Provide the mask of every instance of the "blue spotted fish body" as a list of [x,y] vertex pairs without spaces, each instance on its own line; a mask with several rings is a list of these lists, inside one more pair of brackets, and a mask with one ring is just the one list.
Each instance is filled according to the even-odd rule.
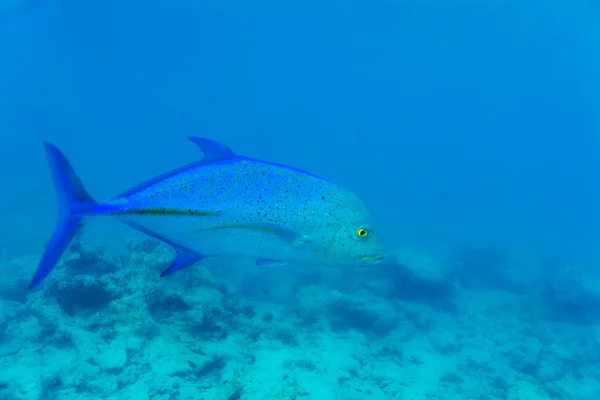
[[286,263],[297,263],[335,265],[366,265],[380,262],[383,256],[382,242],[363,203],[355,194],[340,186],[301,170],[237,155],[227,147],[207,139],[193,137],[189,138],[204,152],[204,158],[200,161],[159,176],[141,184],[104,203],[98,203],[89,196],[64,155],[53,144],[45,144],[59,199],[59,216],[56,229],[41,260],[30,287],[35,287],[49,274],[74,236],[89,216],[113,216],[123,223],[169,245],[175,252],[175,260],[161,276],[168,275],[207,257],[226,256],[240,256],[254,259],[257,265],[272,265]]

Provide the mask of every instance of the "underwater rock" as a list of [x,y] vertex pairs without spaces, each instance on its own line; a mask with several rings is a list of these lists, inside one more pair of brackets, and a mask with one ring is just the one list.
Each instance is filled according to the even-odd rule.
[[435,323],[438,312],[425,303],[409,302],[402,302],[402,310],[407,321],[410,322],[409,326],[411,327],[413,332],[405,332],[410,335],[416,335],[420,334],[418,331],[426,333],[430,331]]
[[242,373],[239,368],[235,368],[232,372],[232,377],[231,381],[225,381],[225,383],[230,383],[228,391],[225,397],[228,400],[241,400],[245,390],[243,381],[242,377]]
[[225,312],[221,307],[199,307],[191,310],[180,320],[188,333],[199,340],[218,341],[226,339],[235,326],[235,318],[229,313]]
[[600,317],[600,277],[594,275],[589,272],[582,269],[567,268],[555,272],[552,277],[547,277],[541,296],[544,308],[548,310],[552,319],[577,324],[593,324],[597,322]]
[[546,392],[540,387],[534,383],[524,380],[520,380],[513,383],[507,391],[506,394],[506,400],[550,400],[550,398]]
[[145,238],[141,240],[128,239],[125,243],[125,246],[129,253],[138,253],[151,254],[157,251],[159,247],[163,246],[160,241],[155,239],[149,238]]
[[445,281],[446,277],[441,264],[435,260],[405,248],[403,249],[389,252],[386,256],[386,262],[390,262],[391,264],[401,266],[410,270],[413,277],[420,280],[439,283]]
[[61,260],[61,264],[68,269],[70,273],[79,274],[100,275],[113,273],[118,270],[120,262],[107,254],[104,249],[95,247],[87,247],[78,241],[74,241],[69,248],[69,250]]
[[460,285],[470,289],[479,290],[483,289],[488,290],[499,290],[514,293],[524,293],[530,285],[530,282],[526,281],[523,273],[522,268],[509,260],[506,254],[498,250],[485,248],[483,249],[470,249],[461,252],[456,256],[447,261],[447,274],[460,283]]
[[510,348],[508,352],[509,362],[510,367],[515,371],[533,377],[536,375],[538,367],[538,360],[540,349],[540,345],[535,339],[525,344],[521,344]]
[[327,319],[333,330],[343,330],[354,329],[361,332],[381,336],[385,335],[394,329],[399,321],[396,310],[391,303],[382,301],[364,290],[354,295],[347,294],[334,290],[311,286],[301,288],[298,294],[298,305],[296,311],[299,317],[307,323],[313,323],[322,318]]
[[295,295],[301,287],[308,286],[318,286],[323,284],[323,271],[312,270],[312,266],[303,267],[299,270],[291,266],[277,269],[273,268],[257,268],[254,264],[250,269],[243,272],[237,286],[236,294],[253,301],[279,303],[282,304],[294,301]]
[[106,372],[110,374],[117,375],[121,373],[127,363],[128,359],[126,349],[124,346],[122,346],[115,342],[113,342],[110,346],[106,348],[103,352],[94,357],[94,361],[98,364],[102,371]]
[[153,318],[146,302],[147,298],[144,292],[134,292],[112,301],[109,310],[109,315],[114,317],[109,323],[115,326],[127,326],[130,331],[142,338],[150,339],[158,334],[158,325],[155,318]]
[[572,354],[568,350],[555,345],[542,347],[538,355],[536,376],[540,383],[549,383],[561,379],[568,373],[577,368],[577,367],[572,358]]
[[299,346],[298,338],[295,331],[290,327],[272,324],[265,329],[269,337],[280,342],[287,347],[290,348]]
[[112,275],[106,275],[100,278],[88,275],[76,275],[62,274],[55,274],[49,279],[44,288],[44,294],[49,297],[56,299],[63,312],[71,316],[86,315],[100,311],[106,308],[114,299],[119,298],[122,294],[122,290],[117,285],[118,279]]
[[159,323],[164,322],[179,324],[194,337],[205,340],[222,340],[227,337],[228,331],[237,325],[238,315],[253,315],[253,310],[243,305],[238,301],[223,296],[218,285],[201,285],[195,288],[185,289],[181,287],[175,281],[167,284],[163,281],[161,286],[155,286],[153,290],[148,292],[145,298],[149,313],[153,320]]
[[128,240],[125,245],[127,250],[119,256],[119,262],[121,266],[116,274],[133,290],[139,291],[143,288],[149,288],[149,290],[160,285],[177,280],[180,284],[186,282],[181,278],[182,274],[187,277],[187,272],[193,270],[186,270],[163,279],[159,279],[160,274],[168,267],[173,260],[174,254],[168,247],[153,239],[145,240]]
[[434,349],[440,353],[445,355],[450,354],[454,352],[458,349],[458,341],[456,335],[456,333],[448,329],[446,330],[440,330],[432,331],[429,335],[429,339]]
[[29,255],[16,258],[6,263],[2,268],[5,271],[10,271],[10,273],[3,275],[0,281],[0,296],[6,299],[22,303],[24,303],[29,292],[27,287],[31,279],[31,276],[36,266],[39,262],[40,257],[38,256]]
[[215,374],[220,375],[223,370],[227,364],[226,360],[224,356],[213,354],[209,359],[205,360],[203,364],[193,369],[196,377],[200,378],[210,374]]
[[149,313],[155,321],[160,321],[174,315],[175,314],[189,311],[192,307],[177,293],[173,291],[166,291],[157,289],[146,294],[146,300]]
[[454,304],[455,287],[453,283],[446,275],[440,263],[425,256],[404,249],[396,252],[390,252],[386,258],[386,262],[381,271],[385,278],[392,286],[391,296],[401,300],[425,302],[437,308],[454,309]]
[[[159,279],[155,278],[152,282],[162,289],[166,287],[177,291],[189,301],[193,303],[200,303],[221,304],[223,297],[230,295],[224,282],[214,278],[210,271],[200,265],[194,265],[167,277]],[[168,257],[165,264],[157,268],[162,272],[173,259]]]
[[249,319],[253,319],[255,316],[255,308],[253,305],[245,303],[237,296],[229,295],[231,296],[226,296],[223,300],[223,308],[228,312],[234,315],[244,316]]

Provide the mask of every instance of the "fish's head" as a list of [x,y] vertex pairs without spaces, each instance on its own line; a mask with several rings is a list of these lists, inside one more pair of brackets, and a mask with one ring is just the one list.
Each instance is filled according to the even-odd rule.
[[337,264],[356,266],[368,266],[383,263],[385,251],[382,238],[363,203],[353,195],[346,195],[342,204],[333,204],[331,208],[324,216],[321,221],[324,229],[320,237],[325,241],[326,252],[330,259]]
[[357,222],[349,224],[348,228],[341,230],[337,236],[337,242],[338,256],[342,263],[346,263],[351,265],[366,266],[381,264],[384,259],[384,250],[383,241],[373,224],[369,222]]

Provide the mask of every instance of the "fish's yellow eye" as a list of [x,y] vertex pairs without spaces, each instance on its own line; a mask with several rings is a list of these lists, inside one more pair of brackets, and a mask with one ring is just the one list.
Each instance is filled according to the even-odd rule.
[[356,233],[358,237],[363,238],[369,235],[367,230],[363,228],[358,228],[360,229],[357,229]]

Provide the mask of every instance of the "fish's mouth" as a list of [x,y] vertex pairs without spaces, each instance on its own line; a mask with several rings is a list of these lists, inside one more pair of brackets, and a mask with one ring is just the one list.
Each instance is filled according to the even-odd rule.
[[384,260],[384,255],[382,254],[377,254],[375,255],[365,255],[359,256],[359,260],[361,263],[370,264],[379,264],[383,262]]

